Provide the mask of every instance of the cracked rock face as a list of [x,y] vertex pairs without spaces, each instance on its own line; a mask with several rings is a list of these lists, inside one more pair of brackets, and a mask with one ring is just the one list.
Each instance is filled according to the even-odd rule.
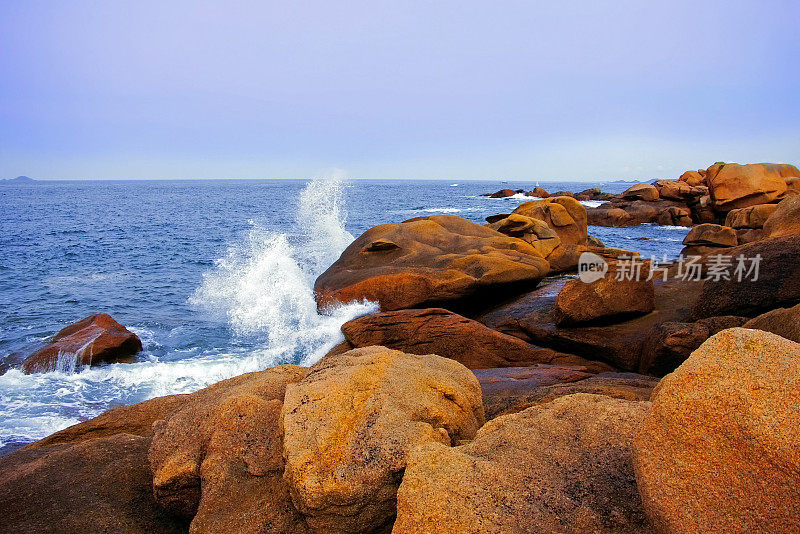
[[452,360],[434,355],[413,355],[380,347],[366,347],[323,359],[312,367],[305,379],[287,388],[283,409],[285,476],[289,485],[293,502],[313,531],[322,532],[368,532],[388,526],[395,516],[396,493],[405,469],[407,453],[416,446],[427,443],[437,443],[448,446],[472,439],[484,420],[480,387],[476,378],[466,367]]

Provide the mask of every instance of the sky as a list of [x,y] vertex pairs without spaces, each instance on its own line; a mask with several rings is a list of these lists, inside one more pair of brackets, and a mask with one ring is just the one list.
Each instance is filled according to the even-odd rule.
[[407,0],[397,1],[83,1],[0,0],[0,179],[23,175],[44,179],[306,178],[342,168],[352,178],[587,180],[677,178],[684,170],[705,168],[715,161],[800,163],[800,3],[793,1],[682,1],[659,2]]

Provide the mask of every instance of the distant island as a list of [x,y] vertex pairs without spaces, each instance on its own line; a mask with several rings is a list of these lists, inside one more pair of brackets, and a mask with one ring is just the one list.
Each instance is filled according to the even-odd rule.
[[0,182],[9,183],[30,183],[38,181],[34,179],[27,176],[19,176],[15,178],[4,179],[0,181]]

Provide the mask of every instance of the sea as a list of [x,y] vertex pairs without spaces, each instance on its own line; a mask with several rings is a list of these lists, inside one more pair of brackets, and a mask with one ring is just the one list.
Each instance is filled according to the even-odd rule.
[[[351,303],[321,314],[317,312],[312,290],[314,279],[336,259],[355,237],[374,225],[434,214],[453,214],[481,224],[488,215],[507,213],[531,197],[488,198],[480,195],[503,189],[531,189],[538,184],[549,191],[578,191],[597,186],[608,192],[620,193],[631,183],[380,180],[350,180],[334,175],[304,180],[42,181],[27,183],[0,183],[0,400],[0,455],[110,409],[163,395],[192,392],[223,379],[285,363],[311,365],[343,339],[339,327],[346,321],[377,310],[372,302]],[[18,370],[19,363],[61,328],[88,315],[106,312],[141,337],[144,348],[136,362],[27,375]],[[677,258],[688,228],[643,225],[626,229],[590,227],[588,231],[609,246],[639,251],[644,257]]]

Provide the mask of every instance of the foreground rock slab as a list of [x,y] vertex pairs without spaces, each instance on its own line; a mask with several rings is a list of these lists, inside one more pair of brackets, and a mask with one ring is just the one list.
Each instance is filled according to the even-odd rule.
[[455,360],[471,369],[475,369],[530,365],[542,363],[584,365],[597,371],[608,370],[607,366],[568,354],[533,346],[515,337],[493,330],[478,322],[440,308],[428,308],[385,312],[364,316],[348,322],[341,327],[349,347],[385,346],[389,348],[413,354],[435,354]]
[[800,488],[797,483],[800,472],[800,345],[766,332],[736,328],[720,332],[703,344],[676,371],[662,379],[652,397],[652,409],[635,441],[634,458],[638,483],[648,516],[660,532],[680,533],[721,532],[792,532],[800,523]]
[[399,492],[394,533],[458,533],[650,532],[636,487],[631,456],[631,441],[649,408],[649,403],[614,399],[605,396],[574,394],[515,414],[498,417],[482,427],[473,442],[452,448],[436,443],[423,445],[412,451]]
[[134,355],[142,349],[142,344],[139,338],[107,314],[95,314],[87,317],[66,327],[57,333],[48,345],[27,357],[23,363],[23,370],[27,373],[44,372],[57,370],[72,371],[76,366],[97,365],[102,363],[129,362],[134,361]]
[[368,230],[347,247],[339,259],[316,280],[315,291],[319,307],[324,308],[332,304],[363,300],[378,302],[382,311],[410,308],[437,303],[449,303],[471,298],[498,298],[506,291],[519,290],[520,286],[533,287],[549,272],[549,264],[533,245],[453,215],[437,215],[412,219],[401,223],[379,225]]
[[283,409],[285,476],[290,486],[293,501],[314,531],[329,532],[370,532],[390,525],[395,513],[396,493],[405,469],[407,453],[417,445],[436,443],[446,447],[471,439],[484,421],[480,387],[476,378],[466,367],[452,360],[434,355],[412,355],[379,347],[368,347],[325,358],[310,368],[308,376],[287,389]]

